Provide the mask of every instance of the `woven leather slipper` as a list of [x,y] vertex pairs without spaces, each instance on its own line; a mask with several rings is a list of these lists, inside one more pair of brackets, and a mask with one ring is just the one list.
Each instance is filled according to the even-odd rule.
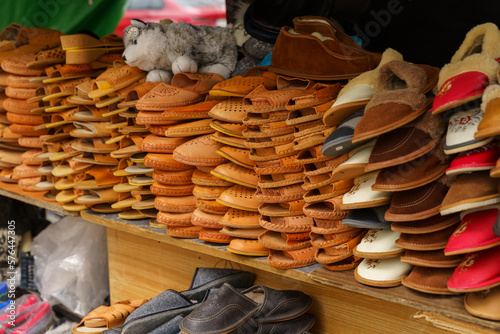
[[222,233],[221,230],[215,229],[211,229],[202,227],[202,229],[199,234],[199,239],[203,241],[219,244],[229,244],[233,237]]
[[252,188],[256,188],[258,183],[259,179],[258,175],[253,171],[247,168],[238,165],[231,162],[232,163],[223,164],[218,166],[212,171],[210,173],[215,176],[227,181],[238,184],[248,187]]
[[360,228],[344,225],[341,220],[337,220],[317,218],[313,218],[315,224],[311,227],[311,231],[317,235],[330,235],[355,230]]
[[307,216],[322,219],[339,220],[344,219],[348,212],[340,208],[342,201],[342,195],[319,202],[306,203],[303,208],[303,213]]
[[165,131],[165,137],[190,137],[197,136],[214,133],[216,131],[210,126],[211,120],[209,119],[199,120],[190,122],[182,123],[177,125],[173,125]]
[[185,89],[173,86],[163,82],[152,89],[137,101],[136,106],[137,110],[163,111],[170,108],[180,107],[200,102],[202,100],[202,96],[197,92],[189,89]]
[[109,68],[95,79],[92,86],[92,90],[88,93],[88,97],[94,99],[103,97],[115,92],[128,86],[141,79],[146,76],[146,73],[136,67],[132,67],[128,65],[116,68]]
[[173,237],[180,238],[198,238],[199,234],[202,229],[201,227],[197,226],[178,227],[169,225],[168,227],[167,225],[167,234]]
[[264,175],[260,175],[259,182],[258,180],[257,186],[261,188],[280,188],[291,185],[296,184],[303,184],[303,173],[298,172],[296,173],[278,174]]
[[84,138],[105,137],[111,137],[113,131],[107,128],[113,124],[110,122],[84,122],[76,121],[72,123],[76,128],[70,132],[71,136],[78,138]]
[[211,187],[196,185],[193,190],[193,194],[197,199],[206,200],[215,200],[226,190],[230,188],[231,187]]
[[227,160],[215,152],[223,147],[221,143],[211,140],[209,135],[203,135],[187,142],[177,147],[173,152],[174,159],[185,164],[197,166],[216,166],[227,161]]
[[230,207],[242,210],[253,211],[258,211],[261,203],[255,200],[254,196],[255,190],[251,188],[246,187],[239,185],[235,185],[223,192],[216,201],[220,204]]
[[243,98],[230,98],[226,100],[218,102],[209,112],[208,115],[212,118],[222,121],[226,122],[239,123],[243,123],[243,121],[247,116],[247,112],[243,104]]
[[303,198],[303,196],[306,192],[302,187],[300,183],[295,184],[281,187],[271,188],[264,188],[257,186],[257,190],[254,195],[257,200],[263,203],[279,203],[284,201],[288,202],[298,200]]
[[71,117],[71,121],[94,122],[109,121],[110,119],[109,117],[105,117],[104,114],[106,111],[106,109],[102,109],[91,105],[79,105],[76,111]]
[[174,213],[159,211],[156,218],[157,223],[169,226],[192,226],[191,221],[192,212],[184,213]]
[[230,208],[229,206],[220,203],[215,200],[208,200],[196,199],[196,207],[207,213],[216,214],[225,214]]
[[310,237],[309,236],[309,232],[288,233],[282,232],[276,232],[267,230],[258,237],[259,241],[264,247],[275,250],[287,251],[298,250],[307,247],[311,245]]
[[193,212],[196,208],[196,197],[192,196],[171,197],[165,196],[156,196],[154,203],[156,209],[160,211],[173,212],[180,213]]
[[179,162],[174,159],[172,154],[156,153],[148,153],[144,158],[144,166],[160,170],[169,171],[180,171],[189,169],[193,168],[190,166]]
[[258,125],[248,126],[242,131],[242,135],[246,138],[265,138],[279,136],[289,134],[295,132],[295,127],[292,125],[287,125],[285,121],[277,121],[279,122],[266,123]]
[[209,94],[213,96],[225,96],[244,97],[259,85],[262,85],[268,89],[276,89],[276,74],[264,68],[255,67],[248,70],[245,74],[245,76],[241,75],[236,76],[223,81],[214,85]]
[[276,160],[272,161],[265,161],[255,162],[256,166],[255,165],[254,170],[260,175],[268,175],[282,173],[289,173],[300,172],[303,170],[303,166],[301,164],[297,163],[296,159],[297,155],[293,155]]
[[260,148],[254,148],[250,149],[250,153],[249,158],[253,161],[266,161],[275,160],[283,158],[294,155],[296,153],[293,142],[289,142],[291,143],[275,146],[276,147]]
[[211,172],[203,172],[196,168],[192,174],[191,180],[194,184],[198,185],[207,186],[232,186],[235,184],[234,183],[224,180],[218,177],[212,175]]
[[190,119],[200,119],[211,118],[208,114],[209,112],[219,101],[213,100],[209,100],[196,103],[191,103],[187,105],[183,106],[173,107],[164,110],[161,117],[165,121],[184,121]]
[[172,77],[171,84],[174,86],[181,88],[189,89],[199,93],[199,94],[204,95],[208,94],[213,87],[215,85],[225,80],[221,75],[214,73],[187,73],[181,72],[176,74]]
[[342,86],[340,83],[328,84],[319,82],[309,87],[304,91],[298,94],[293,97],[287,102],[286,109],[291,111],[301,109],[312,107],[323,104],[327,102],[332,103],[337,96]]
[[97,138],[90,138],[76,141],[71,143],[71,147],[77,151],[95,153],[110,153],[118,149],[118,145],[116,143],[108,144],[105,142],[104,138],[99,137]]
[[293,142],[294,138],[293,134],[286,134],[284,135],[276,136],[260,138],[247,138],[244,144],[244,147],[249,148],[267,148],[282,145],[288,144]]
[[151,194],[158,196],[187,196],[193,194],[194,184],[180,185],[168,185],[162,184],[156,181],[150,186]]
[[236,164],[246,168],[252,169],[256,165],[255,161],[250,159],[250,151],[246,149],[241,149],[233,147],[227,146],[222,146],[215,152],[220,156]]
[[266,256],[269,254],[269,250],[260,244],[258,240],[245,239],[239,238],[233,238],[230,243],[226,248],[230,252],[241,255],[252,256]]
[[32,69],[27,68],[27,64],[35,60],[36,53],[27,53],[25,54],[17,55],[7,59],[2,59],[1,66],[2,70],[11,74],[31,76],[40,76],[43,72],[42,70]]
[[259,206],[258,210],[262,215],[274,217],[283,217],[303,215],[303,209],[305,202],[304,200],[296,200],[296,201],[276,203],[265,203]]
[[229,136],[217,131],[215,133],[211,134],[210,138],[223,144],[234,147],[239,148],[246,148],[246,143],[247,139],[245,138],[238,138],[233,136]]
[[223,215],[217,214],[211,214],[204,212],[198,208],[193,212],[193,213],[191,217],[191,222],[193,225],[202,227],[210,229],[215,229],[220,230],[223,226],[220,225],[219,222]]
[[287,251],[282,251],[274,250],[270,249],[268,259],[269,263],[274,267],[282,269],[287,269],[304,267],[310,265],[314,264],[316,262],[314,257],[315,253],[315,248],[311,246],[297,250]]
[[154,153],[165,153],[172,154],[176,148],[192,139],[193,138],[180,138],[182,137],[172,138],[164,137],[150,134],[143,139],[138,146],[140,151]]
[[287,125],[294,125],[312,122],[318,120],[322,120],[325,112],[329,109],[332,104],[330,100],[328,102],[315,106],[293,110],[289,112],[286,121]]
[[321,187],[309,190],[304,195],[304,200],[308,203],[313,202],[317,202],[341,195],[343,195],[349,191],[350,191],[354,184],[353,179],[348,179],[350,180],[345,180],[337,181]]
[[[336,231],[333,227],[329,229],[335,232],[329,233],[316,233],[315,231],[311,230],[310,234],[311,238],[311,244],[316,248],[326,248],[338,245],[347,242],[361,234],[365,234],[366,230],[352,227],[347,227],[343,228],[339,227]],[[325,226],[321,229],[327,230],[327,224],[323,223],[320,223],[320,226]]]
[[[302,215],[297,216],[277,217],[262,216],[259,220],[260,225],[267,230],[276,232],[295,233],[299,233],[310,232],[314,222],[313,218]],[[277,249],[272,247],[267,247],[270,248]],[[303,239],[309,239],[308,237]]]
[[231,237],[236,238],[248,239],[257,241],[259,236],[260,235],[266,231],[265,229],[261,228],[244,229],[238,228],[234,228],[226,226],[224,226],[220,231],[220,233]]
[[259,220],[260,218],[260,213],[243,210],[236,209],[234,208],[230,208],[219,221],[220,224],[226,227],[237,229],[256,229],[260,228]]
[[117,193],[111,188],[92,190],[87,190],[83,196],[80,196],[74,200],[75,203],[89,206],[92,205],[104,203],[114,203],[120,200],[120,193]]
[[[264,124],[284,121],[286,122],[290,112],[285,110],[283,111],[278,111],[266,113],[258,114],[247,113],[247,117],[243,119],[243,124],[250,126],[251,125],[260,125]],[[287,125],[293,125],[292,123]]]
[[170,185],[181,185],[188,184],[192,183],[191,178],[195,169],[191,169],[180,171],[164,171],[155,169],[153,173],[153,179],[158,182],[163,184]]
[[211,127],[215,130],[222,133],[227,135],[232,136],[239,138],[244,138],[243,131],[247,130],[246,129],[245,125],[240,124],[225,122],[217,120],[212,120],[210,124]]

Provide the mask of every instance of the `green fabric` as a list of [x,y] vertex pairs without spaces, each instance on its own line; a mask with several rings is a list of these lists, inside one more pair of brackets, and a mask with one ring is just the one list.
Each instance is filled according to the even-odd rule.
[[113,32],[124,13],[129,0],[1,0],[0,11],[0,30],[9,24],[14,22],[24,26],[56,29],[66,34],[72,34],[89,31],[100,37]]

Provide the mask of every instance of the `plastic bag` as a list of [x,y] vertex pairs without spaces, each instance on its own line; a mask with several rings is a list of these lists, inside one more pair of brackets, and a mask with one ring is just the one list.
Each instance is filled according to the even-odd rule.
[[35,284],[43,300],[48,301],[52,306],[60,303],[73,312],[81,315],[85,315],[103,303],[105,298],[109,295],[109,287],[106,236],[106,231],[104,227],[88,222],[79,217],[65,217],[58,222],[49,226],[34,239],[32,249],[35,259]]

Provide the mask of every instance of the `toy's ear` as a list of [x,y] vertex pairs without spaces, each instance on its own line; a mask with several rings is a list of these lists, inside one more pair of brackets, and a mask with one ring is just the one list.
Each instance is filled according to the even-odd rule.
[[160,20],[160,24],[161,24],[165,26],[173,23],[174,22],[170,19],[162,19],[164,20]]
[[141,29],[145,28],[147,24],[143,21],[139,19],[131,19],[131,25],[140,29]]

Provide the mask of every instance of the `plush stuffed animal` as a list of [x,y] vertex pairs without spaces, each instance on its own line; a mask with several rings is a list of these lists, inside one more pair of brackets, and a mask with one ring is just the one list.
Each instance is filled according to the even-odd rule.
[[237,61],[237,49],[236,42],[229,28],[208,26],[203,25],[197,26],[184,22],[173,23],[170,19],[159,23],[149,22],[147,23],[134,18],[129,26],[124,29],[124,41],[125,49],[123,53],[123,58],[128,65],[135,66],[144,71],[148,72],[146,81],[163,81],[169,83],[173,75],[180,72],[199,73],[216,73],[228,79],[235,68]]

